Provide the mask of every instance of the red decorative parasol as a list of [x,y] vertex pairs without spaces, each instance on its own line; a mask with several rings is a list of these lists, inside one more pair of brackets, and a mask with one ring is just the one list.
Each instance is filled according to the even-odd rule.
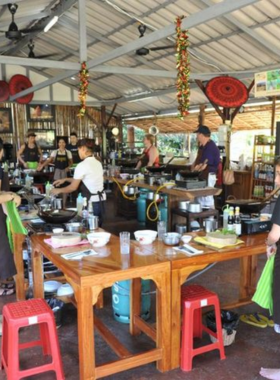
[[9,92],[9,86],[7,82],[3,80],[0,80],[0,102],[3,102],[8,100],[9,98],[10,93]]
[[208,97],[211,101],[219,106],[227,108],[235,107],[239,107],[247,101],[248,97],[248,91],[246,87],[242,82],[235,78],[227,76],[220,76],[212,79],[207,83],[206,88],[206,93]]
[[[18,74],[13,76],[10,80],[9,85],[10,95],[14,95],[31,87],[32,87],[32,84],[28,77]],[[16,102],[22,104],[26,104],[32,101],[34,93],[33,92],[31,93],[16,99]]]

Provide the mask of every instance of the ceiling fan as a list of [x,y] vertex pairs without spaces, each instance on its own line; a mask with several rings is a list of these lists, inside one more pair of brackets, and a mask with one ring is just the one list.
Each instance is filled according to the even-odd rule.
[[35,45],[33,40],[31,38],[30,40],[27,46],[28,46],[29,49],[28,58],[32,58],[39,59],[47,58],[57,56],[57,54],[51,54],[41,55],[39,56],[35,55],[34,51]]
[[8,8],[12,16],[12,21],[9,26],[8,31],[0,31],[0,32],[5,33],[6,37],[7,38],[11,40],[17,40],[23,37],[23,35],[37,31],[39,30],[37,29],[22,29],[20,30],[15,22],[14,18],[17,10],[18,9],[18,5],[14,3],[9,3],[8,6]]
[[[164,50],[167,49],[174,49],[174,51],[176,47],[174,42],[174,45],[170,45],[155,47],[151,47],[150,49],[143,47],[136,50],[136,54],[140,56],[144,56],[148,55],[150,51]],[[139,32],[140,34],[139,38],[142,38],[144,35],[147,28],[146,25],[142,24],[141,23],[138,27]]]

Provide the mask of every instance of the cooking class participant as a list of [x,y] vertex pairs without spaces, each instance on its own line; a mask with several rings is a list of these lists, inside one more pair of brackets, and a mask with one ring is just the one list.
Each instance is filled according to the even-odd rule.
[[70,142],[66,147],[66,149],[70,151],[72,154],[73,164],[75,165],[82,161],[81,160],[78,153],[78,149],[77,144],[78,140],[76,132],[71,132],[70,135]]
[[86,138],[78,141],[78,150],[79,156],[82,161],[76,166],[73,178],[61,179],[54,182],[55,187],[69,181],[71,183],[67,187],[52,189],[51,193],[55,195],[69,193],[73,192],[77,190],[81,192],[82,196],[87,198],[88,202],[92,202],[94,215],[99,217],[99,226],[102,226],[102,208],[103,203],[106,199],[106,194],[103,187],[104,181],[102,164],[93,156],[94,148],[94,142],[91,140]]
[[193,132],[197,134],[197,139],[199,146],[198,154],[192,168],[192,171],[197,171],[201,172],[200,177],[207,180],[209,172],[217,173],[220,160],[220,152],[218,148],[213,140],[211,140],[211,132],[208,127],[203,125],[199,125],[197,130]]
[[[42,164],[40,166],[38,169],[41,170],[46,166],[50,164],[54,163],[54,180],[67,179],[68,173],[73,163],[72,157],[72,153],[68,150],[66,148],[66,143],[64,139],[60,138],[58,142],[58,149],[53,151],[52,152],[49,158]],[[63,194],[63,207],[65,208],[66,206],[67,194],[65,191]]]
[[155,141],[155,137],[151,134],[146,134],[143,141],[144,143],[145,148],[136,166],[136,169],[140,169],[142,167],[150,166],[159,167],[159,154],[158,149],[154,146]]
[[[280,246],[279,242],[280,236],[280,196],[278,196],[273,212],[271,219],[272,227],[270,231],[266,240],[266,247],[267,257],[269,258],[275,254],[274,266],[272,295],[273,299],[273,312],[274,328],[275,332],[280,333],[280,300],[279,296],[280,282]],[[280,380],[280,368],[275,369],[265,368],[261,368],[260,373],[264,378],[275,380]],[[275,183],[277,187],[280,187],[280,156],[276,157],[274,162],[275,166]]]
[[[211,140],[211,131],[207,126],[203,125],[199,125],[196,131],[193,132],[197,134],[197,139],[199,147],[196,159],[192,167],[192,171],[196,171],[200,172],[199,177],[207,181],[209,173],[213,173],[217,174],[220,160],[220,152],[218,148],[213,140]],[[197,197],[197,201],[204,207],[215,208],[214,200],[214,196],[206,196],[204,197]]]
[[24,167],[24,168],[28,168],[28,166],[27,162],[36,162],[38,163],[42,161],[42,153],[41,149],[36,143],[36,135],[35,133],[30,131],[27,135],[27,142],[23,144],[20,148],[17,153],[17,158],[19,161]]

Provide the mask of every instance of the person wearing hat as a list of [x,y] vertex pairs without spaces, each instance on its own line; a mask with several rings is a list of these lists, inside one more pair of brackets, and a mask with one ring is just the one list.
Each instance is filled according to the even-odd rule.
[[207,126],[203,125],[199,125],[197,130],[193,133],[197,133],[197,137],[199,148],[197,156],[193,166],[192,170],[201,172],[200,177],[207,180],[209,172],[217,173],[220,160],[220,152],[214,141],[210,139],[211,135],[211,131]]
[[42,158],[42,153],[41,149],[36,143],[35,138],[36,140],[36,135],[35,133],[30,131],[27,135],[27,142],[23,144],[20,148],[17,153],[17,157],[19,161],[24,167],[24,168],[28,168],[28,162],[37,162],[37,163],[41,162]]
[[103,170],[102,164],[93,156],[94,148],[94,142],[90,139],[86,138],[78,141],[78,150],[79,156],[82,161],[76,166],[73,178],[61,179],[54,182],[54,186],[60,186],[66,182],[70,182],[69,186],[62,188],[56,188],[51,190],[51,194],[55,195],[73,192],[77,190],[86,198],[88,202],[92,202],[94,215],[99,217],[99,224],[101,227],[102,221],[102,215],[103,203],[106,199],[106,194],[103,187],[104,183]]

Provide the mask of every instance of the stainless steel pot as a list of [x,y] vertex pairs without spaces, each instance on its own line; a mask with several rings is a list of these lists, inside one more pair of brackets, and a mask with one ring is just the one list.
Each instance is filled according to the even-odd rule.
[[181,238],[181,234],[173,232],[171,232],[163,235],[163,240],[164,244],[174,246],[179,244]]
[[82,232],[83,228],[83,224],[78,222],[75,222],[71,223],[67,223],[65,224],[66,228],[67,231],[70,232]]
[[189,208],[190,201],[179,201],[179,209],[183,210],[188,211],[188,206]]
[[99,226],[98,221],[98,216],[89,216],[88,221],[87,219],[89,229],[90,231],[98,229]]
[[189,212],[198,213],[202,211],[202,208],[200,203],[196,202],[190,202],[188,206],[188,210]]
[[186,231],[187,233],[187,226],[184,224],[176,224],[175,228],[177,233],[181,234],[181,235],[185,233]]
[[205,231],[206,233],[210,232],[214,232],[217,228],[218,227],[218,223],[217,220],[213,219],[205,219],[203,222],[204,228],[205,226]]
[[137,188],[129,186],[125,186],[124,185],[123,190],[126,195],[132,195],[136,194],[137,190]]
[[155,196],[155,200],[157,200],[161,197],[160,196],[159,194],[156,194],[156,197],[154,192],[148,192],[147,195],[147,199],[150,200],[154,200],[154,196]]

